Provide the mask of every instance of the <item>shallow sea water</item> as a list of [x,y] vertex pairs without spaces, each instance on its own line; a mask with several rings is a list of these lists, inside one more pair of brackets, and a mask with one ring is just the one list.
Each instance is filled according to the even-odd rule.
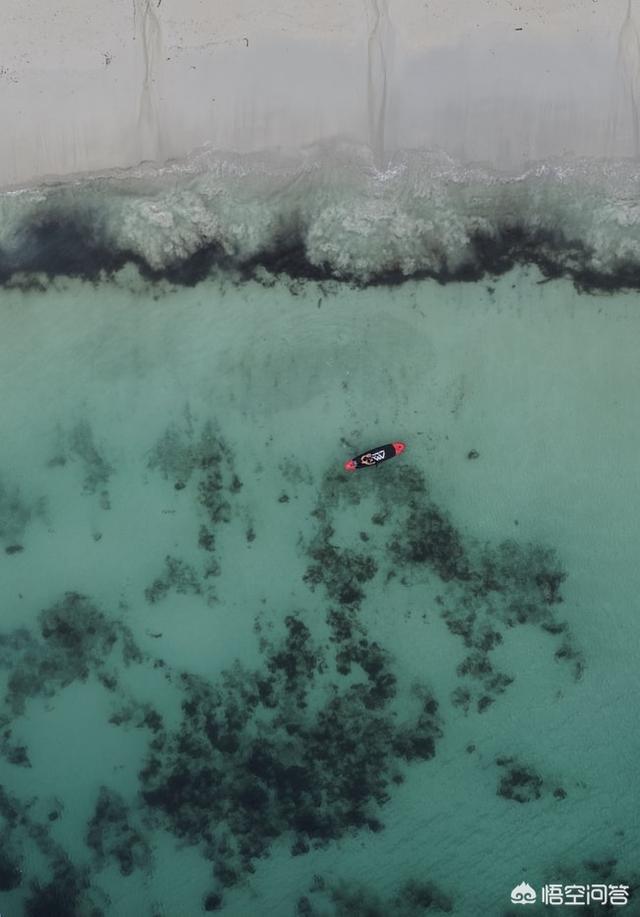
[[[638,563],[640,324],[637,294],[581,295],[567,279],[543,283],[536,268],[518,268],[495,280],[441,285],[431,280],[359,289],[333,282],[208,280],[188,289],[143,283],[128,267],[107,283],[56,280],[45,292],[5,290],[0,294],[3,450],[0,472],[2,734],[0,784],[2,914],[194,915],[216,910],[229,915],[506,915],[517,883],[638,883]],[[408,443],[405,455],[372,471],[346,475],[341,464],[357,451],[398,438]]]

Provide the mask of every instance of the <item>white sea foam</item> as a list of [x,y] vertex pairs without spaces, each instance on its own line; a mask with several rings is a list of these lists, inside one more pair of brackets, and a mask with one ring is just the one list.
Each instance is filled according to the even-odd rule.
[[[5,279],[15,271],[43,270],[51,274],[82,273],[81,266],[68,270],[69,246],[89,245],[96,262],[107,255],[132,259],[153,272],[163,272],[210,248],[228,266],[266,261],[294,249],[307,270],[322,269],[328,276],[364,282],[391,275],[401,278],[427,272],[442,278],[501,271],[509,260],[538,262],[549,272],[564,272],[613,284],[623,274],[624,283],[634,285],[633,273],[640,275],[640,172],[635,162],[574,160],[533,164],[519,173],[502,174],[480,165],[466,166],[445,156],[413,151],[398,153],[383,171],[377,169],[367,148],[340,143],[309,148],[297,154],[228,156],[209,150],[159,168],[147,166],[5,193],[1,197],[0,268]],[[65,235],[72,226],[83,228],[78,242],[78,232],[67,241]]]

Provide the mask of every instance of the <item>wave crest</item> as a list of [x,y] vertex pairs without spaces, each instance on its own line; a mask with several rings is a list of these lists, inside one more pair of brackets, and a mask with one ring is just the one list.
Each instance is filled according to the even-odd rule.
[[536,264],[546,277],[570,276],[583,289],[640,288],[640,173],[635,162],[578,161],[537,164],[518,175],[502,175],[478,166],[469,167],[443,156],[410,151],[397,154],[384,172],[376,169],[365,149],[337,144],[305,150],[296,155],[240,156],[201,151],[188,161],[53,183],[36,189],[7,192],[0,196],[0,283],[17,285],[32,277],[77,276],[94,280],[134,263],[145,278],[192,285],[220,269],[239,278],[258,277],[258,268],[297,277],[327,278],[359,284],[396,283],[414,277],[432,277],[443,282],[500,274],[520,263]]

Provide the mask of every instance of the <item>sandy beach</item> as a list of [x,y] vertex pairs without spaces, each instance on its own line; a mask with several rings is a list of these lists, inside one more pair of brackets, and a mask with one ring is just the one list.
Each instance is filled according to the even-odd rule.
[[379,165],[398,148],[441,150],[462,161],[482,161],[502,169],[520,168],[525,162],[558,157],[630,156],[639,153],[637,98],[640,84],[639,12],[637,0],[574,0],[560,4],[550,0],[471,0],[456,4],[440,0],[349,0],[345,2],[255,4],[246,0],[209,5],[201,0],[120,0],[91,6],[72,0],[54,8],[38,0],[6,0],[0,37],[0,112],[8,127],[0,139],[0,184],[6,188],[50,177],[178,159],[201,147],[242,152],[298,147],[339,136],[371,145]]

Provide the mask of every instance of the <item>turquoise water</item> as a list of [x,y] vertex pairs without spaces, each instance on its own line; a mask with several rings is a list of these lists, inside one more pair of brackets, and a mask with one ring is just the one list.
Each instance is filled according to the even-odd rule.
[[[467,283],[409,279],[401,285],[360,286],[257,272],[247,279],[223,272],[188,288],[146,278],[130,266],[96,282],[61,277],[11,285],[0,293],[3,450],[0,477],[3,612],[0,651],[4,696],[0,775],[2,914],[59,915],[334,915],[510,915],[510,892],[518,883],[638,884],[638,563],[640,316],[636,293],[580,294],[568,278],[548,281],[531,265]],[[398,438],[408,443],[405,455],[376,469],[348,476],[341,465],[357,451]]]

